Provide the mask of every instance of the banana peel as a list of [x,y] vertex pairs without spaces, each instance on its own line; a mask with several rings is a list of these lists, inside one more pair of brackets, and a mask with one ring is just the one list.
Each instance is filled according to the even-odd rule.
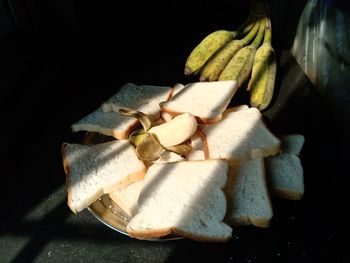
[[138,111],[124,109],[120,109],[119,112],[125,115],[135,117],[141,122],[143,129],[136,130],[129,135],[129,142],[135,147],[138,158],[144,161],[153,161],[158,159],[164,152],[169,151],[177,154],[181,156],[185,156],[193,149],[186,141],[197,131],[197,122],[194,116],[189,113],[180,114],[169,121],[152,127],[152,123],[148,115]]

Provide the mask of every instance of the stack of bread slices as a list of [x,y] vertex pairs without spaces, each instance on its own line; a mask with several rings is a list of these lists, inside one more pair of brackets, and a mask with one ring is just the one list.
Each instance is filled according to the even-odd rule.
[[[215,82],[195,82],[184,85],[164,86],[125,84],[95,111],[87,115],[72,125],[72,130],[99,133],[110,137],[108,141],[91,145],[68,143],[62,144],[62,155],[66,177],[69,207],[75,213],[82,211],[104,194],[108,194],[112,200],[130,216],[126,229],[129,236],[139,239],[151,239],[175,235],[198,241],[213,242],[223,242],[232,238],[232,228],[247,225],[253,225],[259,227],[269,227],[273,217],[272,196],[296,200],[302,198],[304,191],[303,170],[299,156],[304,143],[304,137],[300,134],[275,135],[265,123],[262,114],[258,109],[244,105],[233,107],[229,106],[239,85],[234,81],[217,81]],[[185,143],[191,146],[191,151],[183,155],[169,150],[164,151],[155,161],[145,162],[136,154],[135,147],[129,140],[129,135],[140,126],[138,119],[120,114],[120,109],[136,110],[145,114],[152,120],[152,128],[148,131],[155,135],[161,144],[167,147]]]

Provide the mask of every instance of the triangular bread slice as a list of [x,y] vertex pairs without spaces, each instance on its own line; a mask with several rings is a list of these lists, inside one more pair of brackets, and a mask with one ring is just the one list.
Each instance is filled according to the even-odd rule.
[[84,131],[95,132],[100,133],[107,136],[111,136],[117,139],[127,139],[129,135],[139,124],[137,119],[132,117],[122,115],[113,111],[111,112],[104,112],[100,106],[97,110],[84,117],[70,126],[73,132]]
[[228,210],[225,221],[234,226],[253,225],[260,227],[269,227],[273,214],[273,210],[266,182],[264,164],[263,158],[259,158],[238,163],[231,163],[229,178],[225,190],[228,201]]
[[279,198],[294,200],[298,200],[302,199],[305,191],[304,180],[304,174],[302,164],[299,156],[305,140],[304,136],[300,134],[286,134],[278,136],[282,139],[282,153],[268,157],[265,160],[267,175],[268,184],[272,195]]
[[238,88],[237,82],[233,80],[228,81],[200,82],[188,83],[181,89],[168,101],[161,102],[160,106],[162,110],[174,116],[187,112],[190,113],[196,117],[199,123],[216,123],[222,118],[222,114],[226,109]]
[[138,212],[129,222],[126,229],[130,236],[135,238],[142,239],[162,237],[170,234],[174,234],[198,241],[215,242],[222,242],[228,240],[232,235],[232,228],[223,222],[226,211],[226,199],[223,189],[226,183],[229,166],[228,162],[224,160],[205,160],[203,161],[184,161],[161,164],[153,164],[148,170],[144,180],[144,184],[138,200],[138,204],[139,208]]
[[[143,180],[141,180],[128,185],[124,188],[120,189],[109,194],[111,199],[130,217],[131,217],[137,212],[138,208],[137,201],[138,203],[138,198],[143,186]],[[173,152],[166,151],[153,163],[164,163],[181,161],[185,160],[185,158]]]
[[262,115],[258,109],[251,107],[252,108],[230,112],[224,115],[222,120],[216,124],[210,125],[200,125],[199,127],[205,135],[205,143],[207,146],[209,158],[223,158],[234,162],[250,159],[260,158],[279,153],[281,150],[281,142],[268,128],[264,123]]
[[[197,132],[191,137],[191,142],[192,150],[189,154],[187,158],[189,160],[202,160],[207,159],[210,157],[205,154],[209,155],[209,150],[204,148],[207,146],[206,141],[206,137],[201,128],[197,128]],[[227,114],[231,112],[235,112],[237,111],[249,109],[248,105],[241,104],[243,105],[234,106],[234,107],[227,108],[223,114]]]
[[144,85],[136,85],[132,83],[127,83],[122,86],[118,92],[102,104],[102,110],[106,112],[114,111],[118,113],[120,108],[126,109],[137,110],[142,112],[148,115],[151,119],[155,120],[160,117],[160,111],[159,102],[166,101],[170,98],[173,91],[172,87],[166,86]]
[[115,140],[108,142],[89,146],[85,145],[64,143],[62,145],[62,153],[64,169],[66,174],[66,182],[68,194],[68,205],[73,212],[76,213],[82,210],[98,199],[102,195],[124,187],[132,182],[143,179],[146,172],[145,164],[138,159],[133,147],[128,140]]
[[101,105],[98,109],[71,125],[71,128],[73,132],[83,131],[98,132],[108,136],[112,136],[118,139],[126,139],[130,133],[139,123],[137,119],[133,117],[125,116],[119,113],[119,108],[137,110],[148,114],[152,121],[157,120],[160,116],[161,111],[159,105],[160,102],[169,99],[173,88],[165,86],[137,85],[131,83],[127,83],[122,86],[118,92]]

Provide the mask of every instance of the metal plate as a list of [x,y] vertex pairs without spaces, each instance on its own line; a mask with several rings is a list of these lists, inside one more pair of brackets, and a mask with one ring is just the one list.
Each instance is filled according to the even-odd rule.
[[[110,198],[108,194],[102,196],[92,204],[88,207],[88,211],[90,211],[97,219],[108,227],[124,235],[129,236],[126,230],[126,226],[131,218]],[[89,145],[105,142],[112,140],[114,140],[114,138],[91,132],[87,132],[83,140],[82,139],[82,144]],[[183,239],[183,237],[173,235],[169,235],[164,237],[158,238],[154,238],[144,239],[144,240],[161,242],[164,241],[170,241],[174,240]]]

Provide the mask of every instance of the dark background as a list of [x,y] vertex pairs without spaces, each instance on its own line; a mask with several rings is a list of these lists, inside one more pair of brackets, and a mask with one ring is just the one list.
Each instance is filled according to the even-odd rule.
[[[263,114],[274,132],[300,133],[305,135],[306,141],[301,155],[305,176],[305,198],[301,201],[273,200],[274,216],[271,228],[242,227],[234,230],[234,236],[230,242],[222,244],[206,244],[185,240],[162,243],[133,240],[110,229],[99,222],[87,210],[75,215],[66,206],[65,177],[61,160],[60,147],[63,142],[80,142],[84,134],[71,132],[70,125],[95,109],[124,83],[163,85],[184,84],[195,79],[183,75],[184,63],[190,51],[203,37],[214,30],[234,28],[246,18],[249,11],[247,1],[172,1],[161,3],[136,3],[122,4],[114,1],[19,0],[9,1],[11,8],[3,9],[0,39],[0,107],[3,118],[1,132],[3,140],[1,155],[1,180],[2,208],[0,212],[0,262],[194,262],[207,260],[218,262],[349,262],[349,256],[345,249],[347,225],[346,209],[348,202],[346,178],[349,120],[345,117],[340,118],[333,104],[313,86],[289,53],[300,14],[306,1],[269,1],[273,30],[273,43],[279,62],[273,106]],[[244,95],[234,103],[244,102]],[[4,8],[7,2],[2,0]]]

